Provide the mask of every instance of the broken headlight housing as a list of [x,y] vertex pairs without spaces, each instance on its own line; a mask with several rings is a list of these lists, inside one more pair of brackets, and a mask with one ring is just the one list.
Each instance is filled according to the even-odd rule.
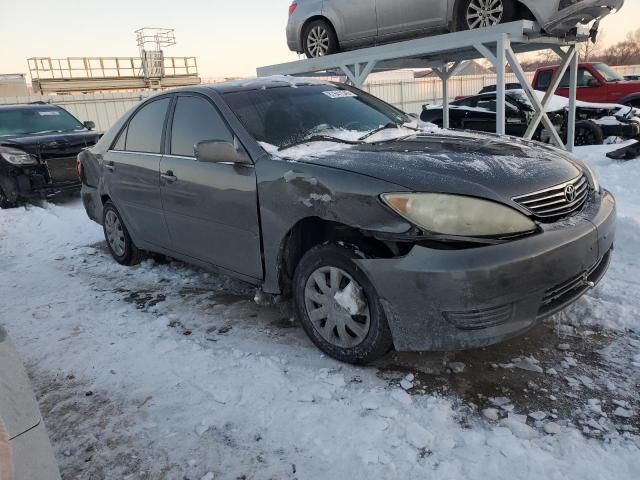
[[459,195],[435,193],[390,193],[381,195],[382,200],[392,209],[413,224],[427,231],[437,234],[460,237],[505,237],[532,232],[536,230],[536,224],[526,216],[514,209],[502,204],[487,200]]
[[0,155],[3,159],[12,164],[17,166],[26,165],[36,165],[38,162],[36,157],[21,150],[14,148],[10,147],[0,146]]

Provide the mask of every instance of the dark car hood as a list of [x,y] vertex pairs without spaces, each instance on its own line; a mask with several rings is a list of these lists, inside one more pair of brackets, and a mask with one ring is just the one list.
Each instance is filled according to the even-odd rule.
[[46,158],[50,153],[56,156],[65,155],[75,155],[84,148],[94,145],[99,139],[102,134],[92,131],[82,131],[79,132],[36,134],[17,136],[6,136],[0,137],[0,145],[11,146],[32,154],[38,156]]
[[397,141],[361,145],[316,156],[302,158],[298,161],[337,168],[384,180],[413,191],[447,192],[504,200],[560,184],[577,177],[582,171],[578,164],[572,161],[568,154],[548,146],[511,137],[507,139],[496,135],[478,135],[471,133],[462,132],[443,134],[421,134]]

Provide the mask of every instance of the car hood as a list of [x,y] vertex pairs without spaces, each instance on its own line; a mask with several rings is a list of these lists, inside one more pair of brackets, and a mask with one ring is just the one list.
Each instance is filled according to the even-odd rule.
[[537,191],[572,180],[582,173],[581,166],[566,153],[548,146],[516,138],[493,135],[478,135],[468,132],[450,133],[444,134],[420,134],[395,141],[360,145],[323,154],[299,158],[298,161],[336,168],[365,175],[396,184],[412,191],[444,192],[476,196],[502,201],[510,201],[513,197]]
[[0,145],[14,147],[37,156],[47,157],[49,153],[57,156],[64,155],[75,155],[84,148],[94,145],[99,139],[102,134],[92,131],[82,131],[79,132],[36,134],[17,136],[6,136],[0,137]]

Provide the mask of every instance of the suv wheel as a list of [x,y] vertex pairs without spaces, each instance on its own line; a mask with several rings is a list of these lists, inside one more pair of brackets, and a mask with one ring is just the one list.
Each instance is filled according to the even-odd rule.
[[366,364],[386,354],[393,347],[391,334],[384,312],[374,287],[354,261],[364,257],[347,248],[332,244],[328,244],[314,247],[305,254],[297,266],[293,281],[294,307],[305,331],[317,347],[330,356],[341,361],[356,364]]
[[320,57],[337,53],[339,49],[337,37],[333,28],[326,20],[315,20],[307,25],[303,33],[303,48],[305,53],[308,58],[313,58]]
[[485,27],[491,27],[500,24],[514,21],[516,17],[516,9],[513,0],[462,0],[458,14],[457,25],[457,30],[472,30]]
[[139,264],[144,257],[143,252],[136,247],[129,234],[119,213],[111,201],[105,203],[103,210],[103,228],[108,247],[114,259],[119,263],[123,265],[131,266]]

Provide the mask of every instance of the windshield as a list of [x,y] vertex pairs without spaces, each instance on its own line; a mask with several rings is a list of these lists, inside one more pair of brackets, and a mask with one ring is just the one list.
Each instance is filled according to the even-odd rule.
[[599,63],[601,64],[594,64],[594,68],[602,75],[607,82],[611,82],[624,81],[624,78],[616,72],[609,67],[608,65]]
[[33,134],[47,132],[64,132],[85,130],[85,128],[81,123],[70,114],[61,108],[30,108],[0,109],[0,136]]
[[[250,91],[231,92],[224,95],[225,100],[254,138],[258,141],[281,147],[314,135],[339,136],[345,139],[356,139],[360,136],[391,123],[400,125],[410,121],[409,117],[399,110],[372,96],[351,87],[323,84],[319,85],[280,86]],[[352,135],[343,135],[346,130]]]

